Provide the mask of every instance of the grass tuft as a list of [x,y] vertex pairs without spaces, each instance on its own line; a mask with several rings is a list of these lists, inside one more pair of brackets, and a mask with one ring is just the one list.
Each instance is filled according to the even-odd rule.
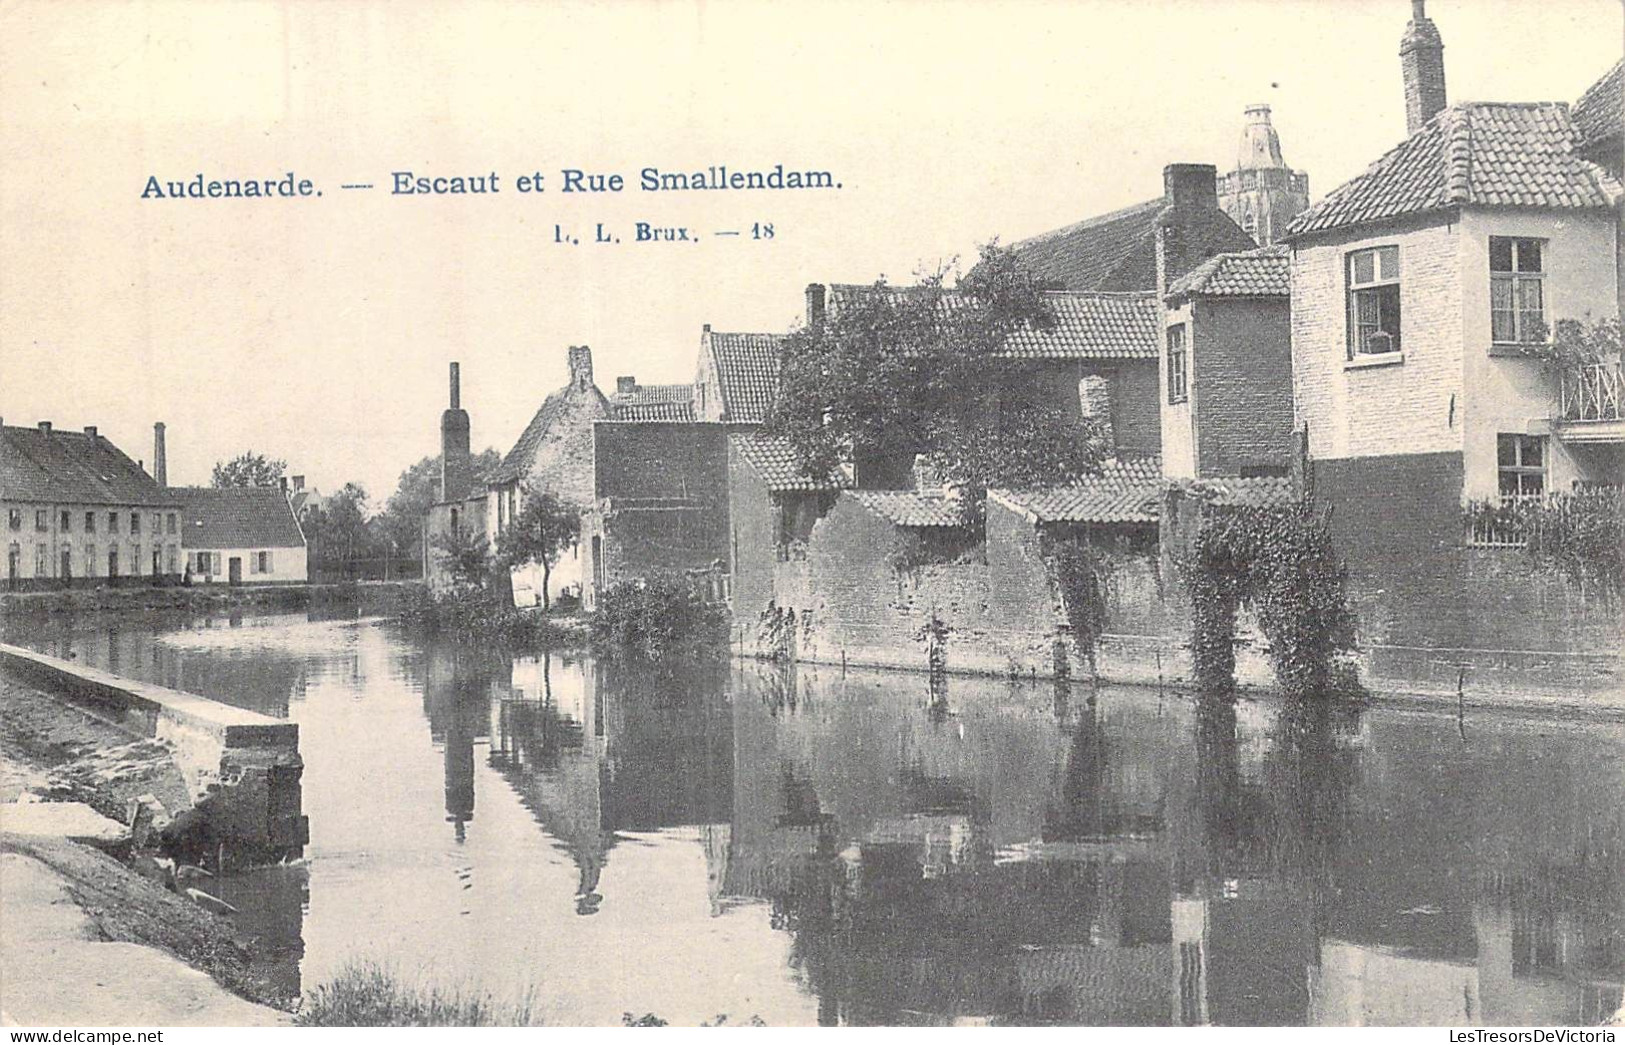
[[350,964],[331,980],[308,991],[295,1019],[296,1025],[321,1027],[490,1026],[526,1026],[532,1024],[533,1002],[529,994],[516,1002],[501,1001],[489,993],[404,982],[391,968],[369,961]]

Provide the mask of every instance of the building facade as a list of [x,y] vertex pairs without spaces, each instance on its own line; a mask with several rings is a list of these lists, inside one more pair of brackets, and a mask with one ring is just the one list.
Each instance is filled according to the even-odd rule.
[[243,585],[270,584],[301,584],[308,581],[308,557],[305,536],[285,491],[274,487],[220,488],[175,488],[185,509],[181,538],[185,572],[193,583]]
[[[32,428],[0,425],[0,511],[4,518],[5,584],[12,590],[58,587],[177,582],[182,577],[181,540],[184,507],[177,497],[90,425],[81,432],[58,431],[49,421]],[[161,469],[162,437],[160,424],[155,465]]]

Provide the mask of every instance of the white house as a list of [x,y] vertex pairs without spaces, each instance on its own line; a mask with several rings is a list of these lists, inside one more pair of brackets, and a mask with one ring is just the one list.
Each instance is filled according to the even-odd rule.
[[177,488],[172,491],[184,503],[184,524],[181,542],[192,583],[258,584],[263,583],[302,583],[308,580],[306,539],[286,495],[275,487],[219,489],[205,488]]

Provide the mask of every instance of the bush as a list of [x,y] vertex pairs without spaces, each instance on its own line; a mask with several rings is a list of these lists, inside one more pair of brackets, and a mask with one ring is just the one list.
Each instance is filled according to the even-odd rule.
[[607,589],[598,597],[598,607],[590,619],[594,639],[625,649],[640,651],[655,658],[684,645],[726,639],[726,611],[720,606],[706,603],[687,578],[674,574],[661,574],[647,579],[621,582]]
[[469,587],[460,587],[449,591],[433,592],[423,588],[416,589],[402,604],[398,619],[407,628],[423,634],[484,641],[496,640],[518,645],[542,644],[556,645],[568,640],[573,633],[555,619],[543,613],[518,609],[488,590]]
[[404,983],[391,969],[366,961],[345,967],[335,978],[308,992],[295,1019],[296,1025],[317,1027],[492,1026],[526,1026],[532,1023],[532,999],[527,996],[516,1002],[501,1002],[488,993]]

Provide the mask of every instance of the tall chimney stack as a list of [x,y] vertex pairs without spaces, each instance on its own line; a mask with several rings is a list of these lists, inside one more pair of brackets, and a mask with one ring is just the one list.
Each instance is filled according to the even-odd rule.
[[460,379],[459,364],[453,361],[450,365],[450,406],[442,413],[441,430],[442,443],[441,466],[441,500],[445,502],[462,500],[467,497],[471,486],[470,425],[469,414],[460,407]]
[[165,432],[166,428],[165,423],[160,421],[154,423],[154,478],[160,487],[167,487],[167,462]]
[[569,346],[567,352],[567,365],[571,386],[583,390],[594,385],[594,374],[592,357],[590,347],[585,345]]
[[817,334],[824,325],[826,306],[826,288],[823,284],[811,283],[805,288],[806,302],[806,319],[809,330]]
[[1446,106],[1447,100],[1442,38],[1435,23],[1425,14],[1425,0],[1412,0],[1412,17],[1402,38],[1400,51],[1404,88],[1408,136],[1415,134]]

